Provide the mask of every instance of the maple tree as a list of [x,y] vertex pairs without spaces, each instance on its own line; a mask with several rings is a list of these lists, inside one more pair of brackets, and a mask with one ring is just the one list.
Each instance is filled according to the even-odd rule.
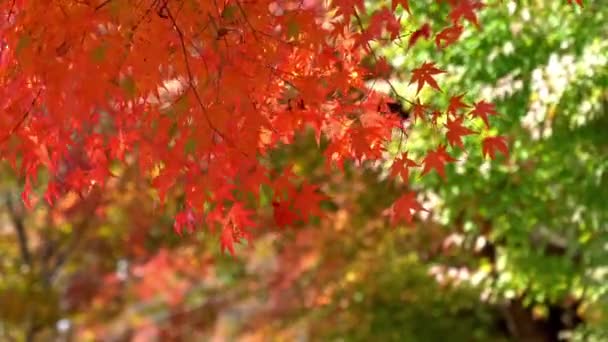
[[[489,5],[479,17],[482,31],[466,21],[462,43],[443,50],[434,49],[433,35],[420,38],[413,47],[397,42],[381,50],[375,72],[393,75],[393,85],[416,102],[425,106],[417,118],[409,103],[388,102],[379,108],[409,120],[403,129],[408,133],[388,144],[389,159],[379,167],[359,167],[358,163],[344,162],[345,172],[323,172],[324,136],[319,149],[312,131],[271,152],[271,171],[293,164],[292,173],[320,187],[332,200],[330,211],[324,204],[325,219],[303,225],[294,199],[300,190],[288,183],[281,194],[269,194],[265,185],[260,190],[260,209],[243,219],[255,219],[259,228],[297,225],[297,229],[256,229],[254,248],[240,249],[233,241],[239,229],[215,229],[219,240],[224,232],[244,262],[234,262],[203,229],[187,238],[165,232],[175,219],[177,233],[192,231],[201,217],[182,210],[183,187],[179,178],[166,195],[166,211],[159,209],[135,163],[111,169],[113,175],[105,187],[80,198],[73,192],[59,197],[51,208],[42,201],[31,211],[22,211],[18,195],[24,183],[2,164],[1,199],[15,198],[0,210],[5,221],[0,229],[0,318],[0,336],[7,340],[96,339],[219,339],[240,339],[275,339],[286,331],[294,332],[287,339],[308,335],[314,339],[449,340],[457,341],[514,339],[551,340],[570,335],[573,341],[604,340],[606,323],[605,227],[606,217],[606,135],[602,132],[607,117],[605,52],[606,7],[590,1],[585,12],[566,10],[566,2],[543,1],[531,3],[507,2],[502,6]],[[497,120],[488,114],[492,129],[488,134],[463,137],[463,148],[450,144],[448,123],[473,110],[478,90],[509,118]],[[391,203],[406,203],[410,195],[429,212],[413,215],[409,229],[390,230],[379,213]],[[429,60],[448,72],[438,79],[442,94],[427,86],[415,98],[416,83],[404,91],[414,69]],[[426,3],[412,2],[412,28],[429,23],[441,31],[435,20],[450,13],[447,2],[433,2],[427,11]],[[445,167],[445,180],[432,167],[427,176],[419,177],[427,151],[441,144],[459,163]],[[513,147],[507,164],[484,159],[484,139],[498,133],[508,136],[504,142]],[[468,115],[464,127],[486,132],[482,117],[470,122]],[[450,114],[450,98],[466,93],[460,100],[465,106]],[[403,210],[393,219],[407,221],[416,210]],[[293,100],[284,105],[300,109],[301,101]],[[600,328],[594,340],[588,329]],[[36,182],[29,183],[32,191],[39,192]],[[44,185],[46,174],[41,171],[39,183]]]
[[[0,93],[2,156],[25,177],[24,202],[29,205],[37,198],[32,190],[41,183],[38,170],[48,171],[44,198],[51,204],[61,195],[72,191],[84,197],[95,187],[103,187],[113,176],[112,167],[123,164],[137,165],[140,173],[149,176],[161,202],[178,187],[185,190],[184,206],[174,219],[176,232],[204,222],[213,232],[219,229],[221,246],[232,253],[234,243],[251,238],[251,229],[256,226],[252,208],[259,199],[261,185],[273,190],[276,225],[282,226],[320,214],[319,203],[325,198],[313,184],[303,181],[288,165],[282,170],[272,170],[263,159],[279,145],[292,143],[298,132],[311,128],[324,152],[327,168],[341,167],[345,161],[363,162],[386,159],[385,146],[396,134],[407,135],[402,118],[386,108],[386,102],[421,103],[397,94],[384,94],[366,86],[365,80],[375,76],[380,67],[370,69],[362,62],[369,57],[382,66],[375,47],[394,43],[411,33],[410,45],[433,34],[428,24],[409,34],[408,19],[412,15],[408,1],[396,1],[376,11],[367,11],[362,0],[311,1],[238,0],[216,1],[38,1],[14,0],[1,2]],[[492,105],[481,99],[469,113],[458,99],[445,110],[428,105],[415,107],[415,117],[445,135],[445,130],[435,122],[447,119],[449,145],[461,146],[462,136],[487,133],[465,128],[464,123],[479,117],[489,129],[488,115],[495,115]],[[484,6],[481,2],[449,0],[447,14],[450,24],[434,37],[439,48],[456,42],[463,24],[483,29],[478,17]],[[410,169],[423,165],[422,176],[432,168],[442,175],[444,164],[455,161],[441,143],[417,162],[395,163],[391,175],[404,177]],[[418,94],[425,89],[442,91],[436,79],[446,72],[429,60],[411,71],[411,83],[416,83]],[[397,218],[406,218],[422,208],[409,194],[393,208]],[[485,139],[482,153],[495,157],[494,150],[506,151],[503,138]]]

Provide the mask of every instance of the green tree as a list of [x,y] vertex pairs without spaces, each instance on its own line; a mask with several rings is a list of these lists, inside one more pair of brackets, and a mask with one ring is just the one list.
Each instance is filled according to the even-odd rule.
[[[439,198],[432,205],[433,216],[427,219],[444,225],[446,230],[453,233],[460,252],[455,256],[438,256],[434,262],[463,265],[484,277],[481,287],[489,291],[489,297],[498,302],[506,301],[528,309],[536,317],[546,319],[545,328],[554,331],[541,338],[557,338],[557,330],[573,328],[581,320],[600,337],[607,323],[606,272],[607,255],[605,250],[608,216],[607,168],[608,137],[604,132],[608,118],[607,26],[608,8],[599,1],[589,3],[583,11],[555,1],[509,2],[489,8],[481,17],[482,29],[466,28],[462,42],[439,53],[429,48],[435,41],[422,41],[404,55],[404,49],[395,46],[384,50],[399,72],[428,58],[451,66],[450,92],[442,98],[435,96],[427,100],[446,104],[450,96],[468,92],[479,94],[496,103],[502,118],[494,121],[498,130],[509,136],[510,156],[493,162],[485,161],[480,153],[461,154],[456,157],[467,162],[447,167],[447,183],[436,179],[421,180],[417,185],[431,198]],[[513,334],[525,338],[531,323],[518,325],[520,315],[514,311],[511,316]],[[421,150],[426,148],[423,137],[430,141],[436,138],[421,128],[412,138]],[[394,84],[397,89],[406,93],[410,91],[397,75]],[[465,144],[476,143],[475,138],[465,138]]]

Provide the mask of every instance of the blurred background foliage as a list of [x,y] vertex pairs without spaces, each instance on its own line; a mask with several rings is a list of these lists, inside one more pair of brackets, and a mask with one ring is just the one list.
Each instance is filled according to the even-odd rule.
[[[404,97],[412,99],[416,88],[408,86],[411,69],[430,59],[449,72],[441,81],[442,94],[421,92],[422,102],[445,107],[450,96],[464,93],[469,104],[482,98],[496,103],[501,116],[491,119],[498,133],[509,136],[511,156],[491,162],[482,159],[479,137],[464,138],[468,153],[450,150],[461,161],[447,168],[447,178],[411,176],[411,187],[419,191],[429,213],[419,216],[413,226],[390,229],[383,211],[404,187],[384,180],[391,162],[361,169],[347,164],[345,175],[325,171],[314,137],[303,133],[295,145],[277,150],[266,162],[278,167],[293,162],[295,171],[317,183],[332,199],[325,207],[328,216],[311,224],[280,230],[274,225],[268,197],[258,205],[263,221],[252,246],[238,246],[236,260],[220,253],[216,236],[200,228],[181,237],[173,233],[171,217],[180,209],[180,194],[176,192],[162,209],[135,167],[112,170],[118,175],[104,192],[64,196],[53,209],[41,204],[26,212],[19,199],[20,181],[5,167],[0,178],[0,340],[155,341],[241,340],[449,341],[608,341],[608,170],[608,29],[608,3],[602,0],[586,1],[584,11],[563,1],[536,1],[492,1],[481,14],[481,30],[467,25],[460,42],[438,52],[432,40],[421,40],[410,49],[406,42],[376,47],[394,67],[391,82]],[[435,34],[447,25],[444,1],[410,2],[415,17],[402,20],[407,32],[429,22]],[[442,141],[414,123],[405,145],[398,136],[388,150],[392,156],[406,148],[416,156]],[[371,81],[374,87],[391,89],[381,81]],[[377,8],[387,3],[371,1],[368,8]]]

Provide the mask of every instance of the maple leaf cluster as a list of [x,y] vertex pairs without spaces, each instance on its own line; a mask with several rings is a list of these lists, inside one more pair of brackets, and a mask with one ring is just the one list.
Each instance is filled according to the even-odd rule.
[[[364,80],[377,76],[361,62],[375,53],[372,44],[388,44],[401,38],[412,11],[407,0],[397,0],[373,13],[368,13],[362,0],[313,1],[239,0],[216,1],[172,0],[123,1],[113,0],[66,1],[39,1],[17,0],[0,2],[0,112],[0,155],[25,176],[24,202],[31,203],[33,184],[38,183],[38,170],[45,169],[50,177],[44,197],[51,204],[58,196],[71,190],[84,196],[93,187],[103,186],[114,175],[109,171],[114,163],[136,165],[141,173],[149,177],[162,202],[178,186],[185,192],[185,205],[174,221],[177,232],[203,222],[212,230],[219,229],[222,248],[234,253],[234,243],[249,238],[256,222],[248,194],[259,200],[261,184],[272,190],[275,222],[281,227],[321,214],[318,203],[325,198],[314,184],[305,183],[288,167],[279,174],[260,161],[280,144],[290,144],[301,130],[312,129],[318,141],[328,141],[324,152],[328,168],[340,168],[344,162],[386,159],[385,148],[396,130],[405,130],[401,117],[378,107],[389,100],[386,95],[367,88]],[[446,112],[421,104],[418,97],[413,103],[414,119],[436,124],[436,119],[445,113],[448,145],[463,148],[462,137],[478,133],[466,127],[465,119],[479,118],[489,127],[489,116],[497,114],[494,105],[482,100],[470,106],[459,97],[453,97]],[[434,36],[438,47],[443,48],[457,41],[466,22],[479,28],[478,12],[485,6],[477,0],[450,0],[449,25]],[[422,175],[434,170],[443,177],[445,164],[456,161],[441,144],[418,162],[408,159],[407,152],[397,159],[390,173],[407,181],[408,169],[422,165]],[[425,88],[440,91],[436,77],[446,72],[431,61],[412,70],[411,82],[417,85],[417,94]],[[398,219],[411,220],[413,212],[423,210],[409,191],[394,206]],[[483,139],[483,154],[494,158],[497,151],[508,154],[506,140],[500,136]],[[432,37],[431,25],[426,23],[411,34],[409,44]]]

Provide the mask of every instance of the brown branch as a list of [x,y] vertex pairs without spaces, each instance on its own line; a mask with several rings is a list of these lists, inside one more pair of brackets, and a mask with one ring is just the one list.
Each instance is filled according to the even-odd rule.
[[10,7],[8,12],[7,15],[7,22],[10,23],[10,20],[14,12],[15,4],[16,4],[16,0],[13,0]]
[[54,258],[54,262],[49,262],[51,265],[46,272],[42,275],[45,281],[49,284],[51,284],[63,265],[77,252],[84,242],[87,235],[90,231],[93,224],[90,222],[93,220],[95,211],[99,205],[104,203],[103,193],[97,187],[83,203],[84,209],[83,218],[74,226],[70,241],[69,240],[62,249],[57,248]]
[[61,268],[69,258],[77,249],[85,234],[86,226],[86,221],[80,224],[75,230],[76,230],[72,238],[64,250],[58,251],[55,260],[54,264],[47,270],[46,274],[43,274],[44,280],[49,284],[51,283]]
[[98,11],[99,10],[111,2],[113,0],[106,0],[100,4],[99,5],[95,7],[94,11]]
[[23,221],[23,217],[17,214],[17,208],[13,205],[13,201],[11,197],[11,194],[7,194],[6,204],[8,209],[9,215],[13,226],[17,234],[20,252],[23,262],[31,268],[33,267],[32,256],[29,247],[29,241],[28,237]]

